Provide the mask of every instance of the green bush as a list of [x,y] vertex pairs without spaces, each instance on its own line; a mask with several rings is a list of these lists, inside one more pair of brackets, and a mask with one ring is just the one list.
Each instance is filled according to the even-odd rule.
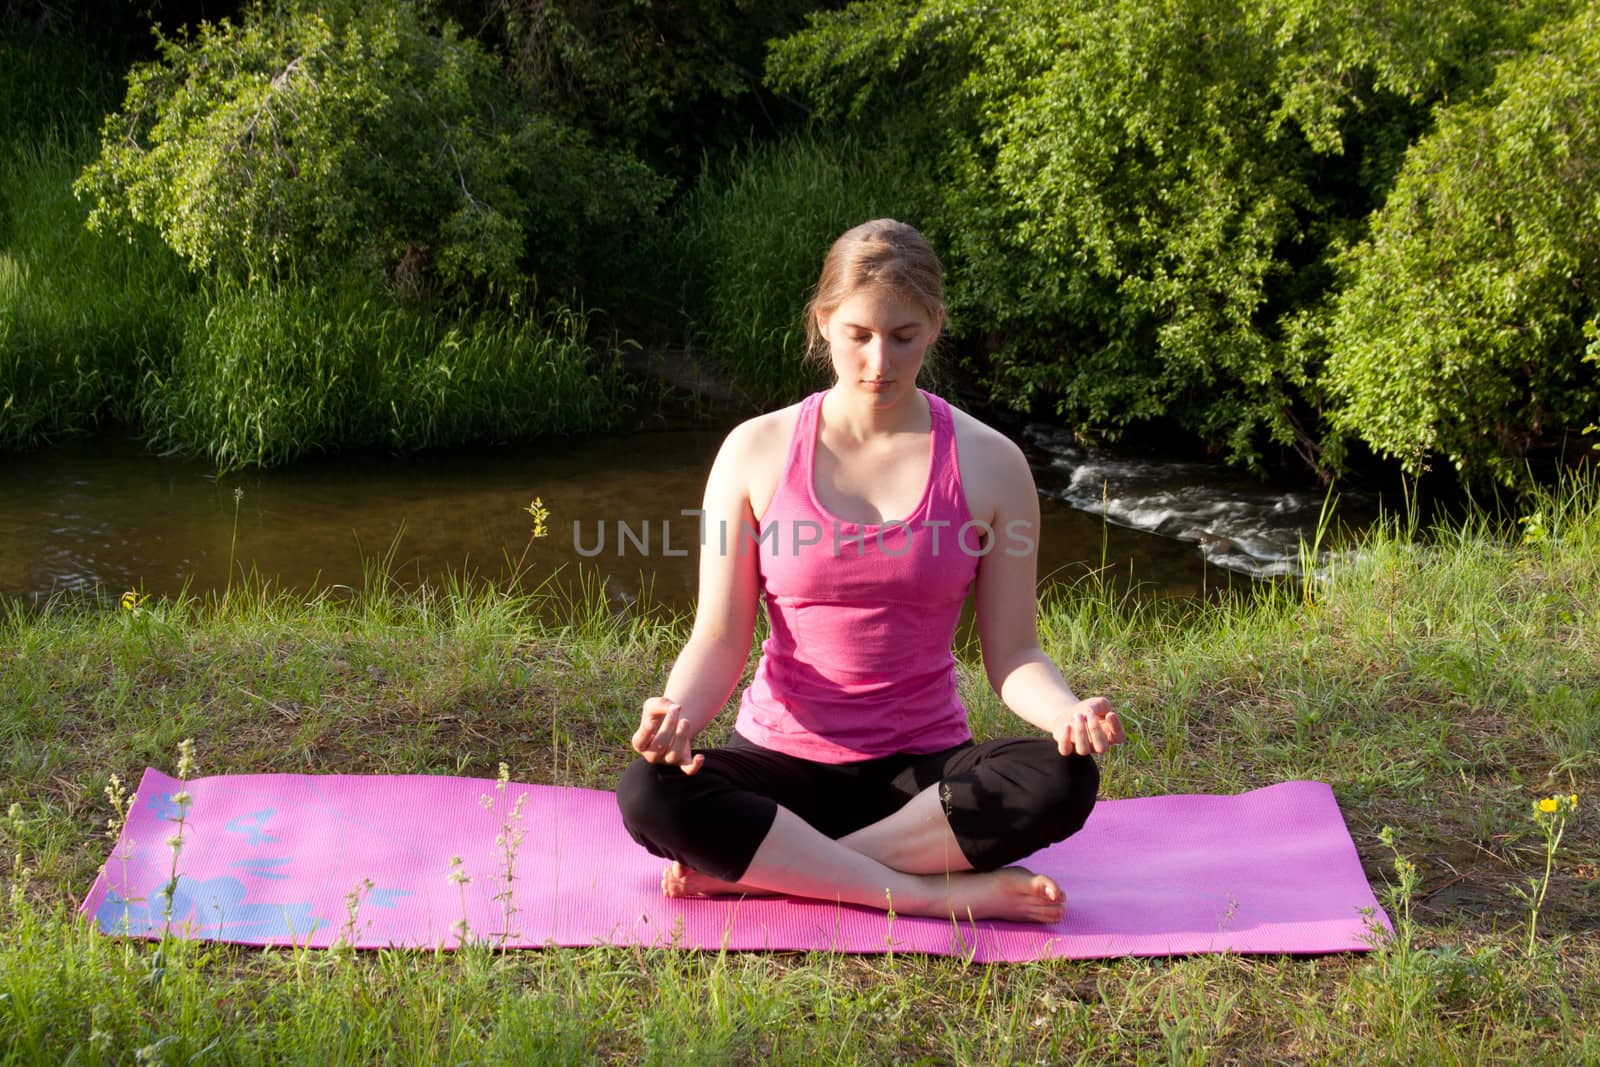
[[1572,5],[1559,1],[1490,6],[1477,0],[1375,5],[1359,0],[1285,0],[1259,5],[1226,0],[1028,0],[1000,5],[984,0],[859,0],[774,46],[768,76],[859,129],[910,116],[928,132],[924,160],[944,194],[934,224],[956,280],[951,299],[971,345],[982,345],[995,397],[1021,407],[1049,405],[1074,428],[1109,435],[1158,419],[1178,425],[1239,462],[1262,464],[1274,446],[1292,448],[1312,464],[1321,464],[1320,330],[1342,250],[1362,237],[1369,214],[1382,203],[1408,143],[1427,126],[1434,103],[1486,83],[1497,50],[1517,47],[1541,22]]
[[881,144],[870,147],[856,140],[800,134],[773,144],[750,147],[722,168],[708,173],[683,201],[674,219],[685,299],[699,343],[731,372],[742,388],[760,403],[785,403],[827,383],[828,375],[802,362],[804,351],[804,311],[830,243],[843,231],[870,218],[892,216],[915,224],[922,221],[915,176],[903,150]]
[[1465,472],[1516,485],[1528,476],[1522,459],[1531,448],[1594,420],[1600,409],[1600,381],[1594,349],[1585,360],[1585,323],[1593,336],[1600,308],[1600,8],[1591,5],[1540,35],[1532,48],[1502,63],[1488,92],[1439,110],[1438,126],[1409,152],[1393,193],[1373,223],[1371,238],[1352,251],[1348,266],[1352,282],[1340,296],[1332,325],[1326,382],[1337,401],[1336,425],[1415,471],[1438,454]]
[[221,469],[275,465],[324,448],[384,446],[403,450],[603,428],[614,423],[623,389],[613,363],[597,363],[583,339],[585,325],[579,316],[564,311],[545,321],[500,314],[473,316],[442,310],[430,312],[396,307],[376,292],[363,297],[359,283],[346,282],[323,289],[290,284],[208,287],[185,306],[181,340],[168,373],[150,375],[141,400],[146,437],[156,448],[209,456]]
[[593,148],[579,130],[518,105],[515,88],[496,61],[447,23],[435,26],[409,2],[280,0],[249,4],[239,22],[203,23],[191,33],[159,40],[161,60],[132,68],[122,109],[104,120],[101,156],[85,170],[78,188],[95,202],[93,225],[124,232],[147,223],[195,267],[236,279],[289,279],[315,284],[357,269],[404,297],[437,291],[516,303],[530,279],[562,293],[606,250],[620,250],[650,220],[667,184],[629,156]]

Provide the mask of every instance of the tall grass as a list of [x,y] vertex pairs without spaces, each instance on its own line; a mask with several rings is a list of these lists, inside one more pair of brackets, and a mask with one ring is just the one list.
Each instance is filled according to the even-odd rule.
[[613,423],[628,394],[615,360],[593,350],[582,313],[563,309],[545,317],[404,308],[357,280],[330,287],[242,287],[191,278],[176,257],[148,235],[127,241],[92,234],[83,227],[87,209],[72,197],[71,184],[93,145],[53,133],[40,142],[0,149],[0,450],[23,448],[113,422],[142,432],[154,449],[210,457],[221,469],[278,464],[317,449],[370,446],[410,449],[602,428]]
[[209,285],[186,305],[170,370],[141,383],[140,418],[152,446],[168,451],[207,455],[222,469],[276,465],[317,449],[372,446],[408,449],[595,429],[613,424],[625,392],[616,362],[595,353],[586,342],[583,315],[563,310],[543,319],[402,308],[356,281],[330,287]]
[[155,449],[210,457],[221,469],[279,464],[316,449],[375,446],[409,449],[602,428],[612,424],[627,395],[615,360],[597,353],[586,340],[586,318],[568,309],[540,318],[401,307],[358,281],[327,287],[241,287],[195,279],[153,236],[127,241],[88,233],[83,224],[88,210],[74,199],[70,185],[94,146],[82,135],[52,133],[37,141],[0,148],[0,450],[18,449],[114,423],[140,431]]
[[753,146],[720,167],[710,168],[678,208],[673,221],[681,262],[677,264],[697,344],[732,373],[738,385],[760,404],[785,403],[825,383],[825,375],[802,362],[804,347],[802,308],[810,296],[828,246],[843,230],[874,217],[891,216],[916,224],[919,210],[915,189],[916,164],[890,144],[865,145],[853,139],[806,133],[772,144]]
[[23,31],[0,33],[0,453],[33,446],[51,438],[88,431],[107,421],[126,422],[134,415],[132,399],[149,360],[162,358],[170,345],[175,308],[190,287],[177,261],[152,241],[123,242],[98,239],[84,230],[87,208],[75,200],[70,189],[79,169],[95,152],[94,129],[117,95],[117,69],[75,39]]
[[35,139],[0,145],[0,409],[0,451],[26,448],[63,435],[89,431],[107,422],[134,425],[138,417],[136,398],[143,376],[164,364],[175,341],[177,310],[193,287],[177,259],[152,239],[125,241],[96,236],[85,229],[87,208],[75,200],[70,187],[79,169],[94,151],[92,140],[81,132],[49,129]]
[[0,146],[30,142],[48,134],[97,128],[100,118],[117,104],[120,94],[120,67],[90,44],[74,36],[16,28],[9,10],[0,9],[0,106]]

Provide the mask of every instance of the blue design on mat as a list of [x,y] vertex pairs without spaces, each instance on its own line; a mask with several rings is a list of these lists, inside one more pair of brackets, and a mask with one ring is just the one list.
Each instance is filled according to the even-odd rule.
[[394,888],[375,887],[367,891],[365,902],[370,905],[387,909],[392,909],[396,907],[400,898],[413,895],[413,890]]
[[[228,876],[197,881],[181,878],[172,900],[171,919],[174,929],[182,931],[187,927],[190,934],[247,943],[261,943],[288,937],[303,943],[323,922],[314,915],[309,901],[267,902],[246,901],[247,891],[243,883]],[[159,933],[166,923],[160,894],[166,883],[160,883],[141,901],[126,900],[114,891],[109,891],[95,914],[96,923],[103,932],[136,936]]]
[[125,934],[134,936],[151,933],[160,927],[152,919],[150,909],[143,900],[135,901],[126,899],[115,890],[108,890],[94,916],[96,924],[101,931],[108,934]]
[[268,807],[236,818],[224,825],[227,832],[245,836],[250,845],[277,842],[277,838],[263,832],[263,828],[275,813],[275,808]]
[[173,801],[174,793],[161,793],[149,800],[146,805],[146,809],[162,819],[175,822],[184,817],[183,810]]
[[271,869],[292,863],[292,857],[278,857],[276,858],[252,858],[237,860],[229,864],[230,867],[242,869],[258,877],[276,880],[284,880],[290,877],[286,874],[277,873]]

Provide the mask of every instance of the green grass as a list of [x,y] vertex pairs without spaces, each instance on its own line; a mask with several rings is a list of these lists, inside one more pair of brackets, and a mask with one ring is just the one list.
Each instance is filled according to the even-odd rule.
[[406,308],[356,282],[324,290],[290,285],[243,288],[192,278],[175,257],[148,235],[129,241],[87,232],[87,209],[72,196],[71,182],[94,148],[85,141],[55,135],[0,153],[0,449],[13,452],[113,424],[133,429],[155,450],[208,457],[222,469],[277,465],[311,451],[371,446],[406,450],[597,429],[613,425],[628,396],[616,362],[589,344],[585,316],[568,310],[537,317]]
[[774,144],[754,146],[703,176],[676,211],[672,224],[685,305],[698,346],[723,366],[758,405],[786,403],[832,379],[805,366],[802,309],[810,297],[829,246],[844,230],[875,217],[892,216],[916,224],[918,211],[906,175],[919,173],[904,151],[883,144],[865,145],[847,138],[800,134]]
[[[16,805],[5,848],[31,876],[1,903],[10,935],[0,947],[0,1062],[128,1062],[153,1045],[166,1062],[568,1062],[589,1057],[630,1062],[1600,1063],[1600,843],[1594,811],[1600,779],[1600,490],[1570,487],[1510,540],[1482,520],[1415,544],[1397,523],[1379,529],[1322,584],[1188,606],[1139,600],[1087,582],[1048,597],[1041,633],[1080,693],[1108,693],[1130,721],[1130,743],[1103,760],[1105,796],[1244,789],[1309,776],[1332,784],[1366,869],[1397,921],[1400,938],[1379,953],[1307,959],[1227,956],[975,966],[956,959],[602,950],[302,953],[201,945],[122,944],[87,931],[68,917],[108,852],[101,790],[111,772],[132,780],[146,763],[171,770],[179,739],[199,740],[199,774],[263,772],[492,774],[504,759],[518,780],[608,788],[627,761],[638,702],[658,686],[688,629],[684,618],[612,613],[601,602],[559,602],[552,588],[516,596],[465,583],[405,594],[376,573],[362,592],[304,598],[247,584],[216,598],[150,603],[147,615],[66,602],[0,620],[0,805]],[[1530,954],[1526,905],[1513,893],[1545,863],[1532,802],[1551,793],[1579,793]],[[1013,729],[966,654],[961,682],[981,736]],[[1415,871],[1406,891],[1383,828]]]
[[132,426],[137,420],[136,398],[143,376],[164,363],[176,340],[177,309],[194,287],[175,257],[150,238],[127,241],[93,235],[85,227],[88,209],[73,198],[71,183],[95,148],[86,133],[47,131],[37,139],[0,146],[0,409],[0,452],[27,448],[67,435],[89,432],[108,422]]
[[121,96],[121,65],[102,50],[72,35],[19,28],[19,22],[8,10],[0,28],[0,104],[0,144],[27,143],[63,130],[95,129],[103,115],[116,106]]
[[181,335],[167,373],[152,374],[142,385],[141,422],[152,446],[162,451],[206,455],[222,469],[277,465],[314,450],[377,446],[408,450],[479,441],[502,441],[613,426],[626,394],[617,362],[594,351],[585,340],[586,323],[580,314],[564,310],[541,318],[404,308],[352,281],[332,288],[210,285],[184,308]]
[[118,99],[118,69],[72,38],[22,32],[0,34],[0,454],[135,419],[137,385],[153,363],[163,360],[175,341],[176,308],[193,287],[177,259],[151,238],[129,241],[95,237],[84,228],[89,209],[74,198],[71,186],[81,168],[98,150],[96,131],[101,115]]

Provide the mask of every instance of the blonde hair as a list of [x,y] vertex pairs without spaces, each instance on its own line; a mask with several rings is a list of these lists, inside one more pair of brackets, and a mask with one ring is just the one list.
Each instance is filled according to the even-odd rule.
[[935,252],[921,232],[905,223],[886,218],[867,221],[847,231],[835,240],[826,255],[816,288],[805,308],[806,360],[828,366],[829,360],[828,346],[817,319],[828,316],[860,289],[877,287],[921,305],[936,324],[943,309],[942,267]]

